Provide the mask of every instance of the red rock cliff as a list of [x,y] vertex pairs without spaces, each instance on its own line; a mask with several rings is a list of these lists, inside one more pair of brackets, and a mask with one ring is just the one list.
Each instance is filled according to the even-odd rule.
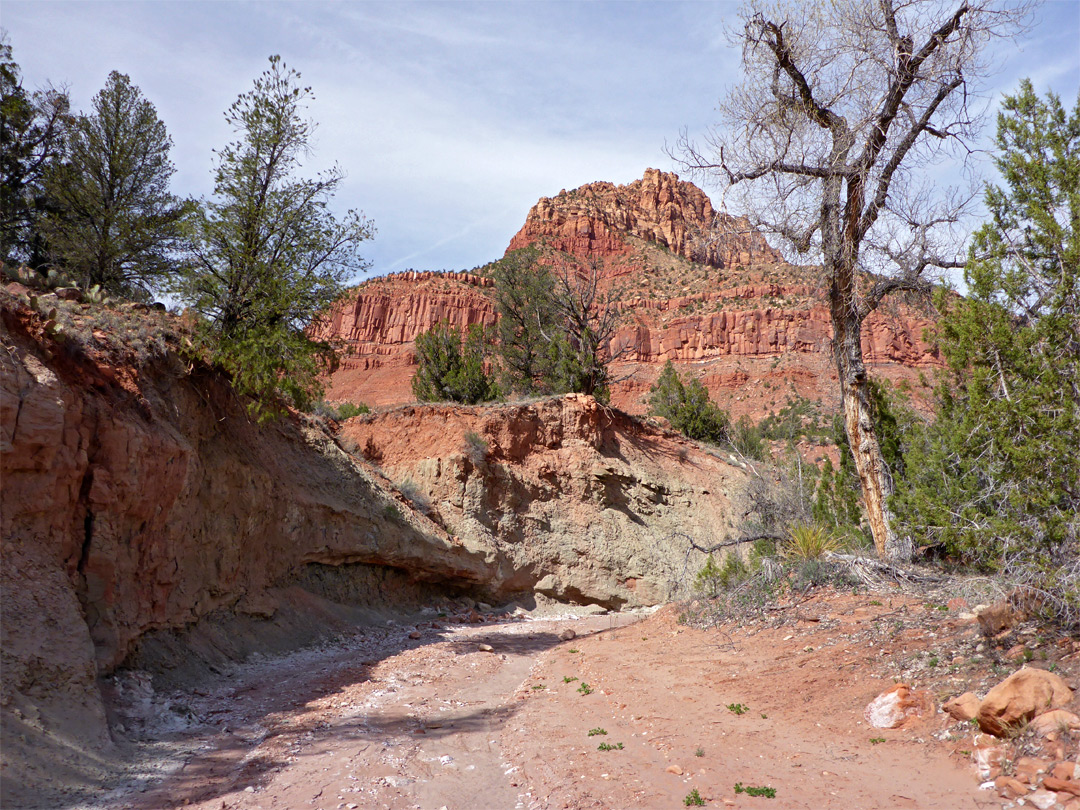
[[781,257],[769,246],[761,235],[753,231],[745,219],[716,214],[707,195],[692,183],[680,181],[678,175],[648,168],[642,179],[620,187],[607,181],[591,183],[569,192],[561,191],[556,198],[541,198],[528,213],[524,227],[512,238],[508,250],[514,250],[542,241],[554,248],[581,258],[604,257],[623,255],[629,251],[627,235],[658,244],[689,260],[717,268],[780,261]]

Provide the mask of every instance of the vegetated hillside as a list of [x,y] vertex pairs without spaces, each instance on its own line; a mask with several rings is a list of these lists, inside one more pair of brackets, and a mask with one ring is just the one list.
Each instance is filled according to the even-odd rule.
[[[26,288],[0,289],[2,394],[0,402],[0,474],[2,478],[2,607],[4,804],[29,805],[45,775],[64,769],[68,785],[94,785],[102,766],[123,752],[124,730],[107,720],[111,674],[131,666],[147,670],[165,685],[189,680],[219,662],[292,647],[381,611],[415,608],[448,593],[493,600],[541,593],[559,599],[610,605],[650,605],[669,598],[703,560],[673,529],[700,531],[703,544],[725,533],[732,518],[728,487],[738,487],[742,471],[674,437],[579,398],[557,399],[516,410],[403,412],[347,429],[346,436],[373,440],[395,480],[411,477],[428,491],[433,507],[415,510],[410,500],[359,451],[350,456],[319,421],[299,414],[264,427],[253,423],[225,379],[190,356],[178,319],[139,305],[93,306],[42,295],[29,307]],[[491,444],[490,456],[475,462],[461,452],[465,429],[480,431]],[[554,501],[567,494],[580,499],[563,517]]]
[[[611,402],[630,413],[645,413],[647,393],[667,359],[701,379],[715,399],[735,415],[746,413],[758,418],[784,405],[788,396],[803,396],[833,411],[838,403],[835,369],[830,350],[831,325],[815,268],[788,265],[745,220],[716,215],[702,190],[670,173],[648,169],[643,179],[621,187],[601,181],[539,201],[530,211],[522,228],[510,241],[510,250],[536,245],[549,255],[559,251],[579,262],[601,260],[606,282],[622,291],[625,323],[612,344],[620,355]],[[346,352],[340,368],[329,379],[328,398],[388,406],[414,401],[409,382],[415,370],[414,338],[443,319],[459,327],[496,321],[491,281],[478,273],[419,273],[410,271],[366,282],[335,309],[320,335],[342,340]],[[939,358],[922,336],[930,321],[918,310],[902,304],[869,317],[863,337],[863,350],[873,374],[913,388],[928,393],[926,369],[940,366]]]

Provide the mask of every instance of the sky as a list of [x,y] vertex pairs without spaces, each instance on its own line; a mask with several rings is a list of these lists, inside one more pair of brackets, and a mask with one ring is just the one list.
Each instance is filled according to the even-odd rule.
[[[222,114],[279,53],[315,92],[307,114],[318,124],[305,174],[337,164],[347,174],[332,207],[363,211],[378,231],[363,251],[376,275],[408,269],[470,269],[500,257],[538,198],[598,180],[626,183],[641,177],[646,168],[677,169],[665,150],[684,128],[694,137],[716,121],[716,102],[739,76],[739,52],[728,44],[723,28],[738,21],[736,2],[421,2],[264,2],[133,0],[126,2],[3,0],[0,15],[28,90],[52,84],[68,86],[74,109],[86,109],[112,69],[126,73],[156,107],[173,140],[174,192],[197,197],[212,193],[213,150],[233,139]],[[1023,38],[994,42],[996,71],[984,91],[992,99],[1015,90],[1021,77],[1030,77],[1039,93],[1054,89],[1071,108],[1080,85],[1080,0],[1052,0],[1041,7]]]

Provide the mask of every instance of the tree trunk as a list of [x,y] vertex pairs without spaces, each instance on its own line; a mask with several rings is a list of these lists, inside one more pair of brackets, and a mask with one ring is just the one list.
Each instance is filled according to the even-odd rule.
[[868,390],[868,381],[861,349],[861,319],[848,308],[838,312],[833,305],[834,352],[839,375],[846,432],[859,476],[863,498],[877,553],[881,558],[896,561],[909,561],[912,556],[911,542],[897,536],[891,527],[892,515],[886,502],[894,490],[892,477],[883,456],[873,423]]

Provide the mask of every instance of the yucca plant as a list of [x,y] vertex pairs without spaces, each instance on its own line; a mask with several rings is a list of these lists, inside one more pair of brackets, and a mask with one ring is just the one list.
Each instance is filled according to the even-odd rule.
[[790,527],[787,532],[789,537],[783,549],[783,556],[803,560],[818,559],[827,553],[837,551],[840,546],[840,539],[834,534],[818,524],[799,524]]

